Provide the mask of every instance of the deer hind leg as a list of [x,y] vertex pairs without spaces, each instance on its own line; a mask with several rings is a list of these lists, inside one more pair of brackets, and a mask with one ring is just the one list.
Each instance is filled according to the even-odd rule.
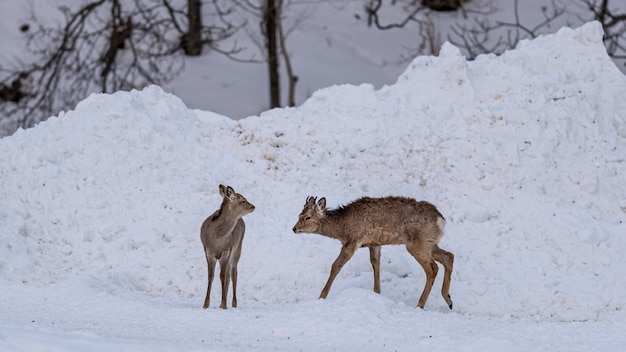
[[227,305],[226,304],[231,271],[230,271],[229,258],[222,257],[220,260],[220,278],[222,291],[220,308],[227,309]]
[[335,278],[341,269],[345,264],[354,254],[357,248],[356,244],[352,243],[353,244],[347,244],[343,246],[337,259],[333,262],[328,280],[320,295],[320,299],[325,299]]
[[241,239],[239,245],[231,256],[230,261],[231,275],[231,279],[233,290],[232,303],[232,307],[235,308],[237,307],[237,289],[238,271],[237,267],[241,254]]
[[436,244],[433,248],[433,256],[434,260],[440,263],[445,267],[445,271],[441,294],[448,305],[451,310],[453,305],[449,292],[451,278],[451,274],[453,269],[454,256],[453,254],[438,247]]
[[381,246],[369,246],[370,256],[370,261],[373,268],[374,278],[374,292],[379,293],[381,292],[380,287],[380,264]]
[[237,307],[237,299],[236,295],[237,289],[237,277],[238,273],[236,264],[234,264],[231,269],[231,277],[233,292],[232,303],[232,307],[235,308]]
[[418,262],[422,267],[426,275],[426,283],[417,305],[420,308],[424,308],[426,302],[428,298],[438,271],[437,265],[432,257],[432,249],[427,245],[422,245],[408,244],[406,247],[409,252]]
[[216,260],[208,255],[207,253],[206,255],[208,270],[208,280],[207,291],[203,306],[204,309],[208,308],[210,303],[210,295],[214,274],[216,264]]

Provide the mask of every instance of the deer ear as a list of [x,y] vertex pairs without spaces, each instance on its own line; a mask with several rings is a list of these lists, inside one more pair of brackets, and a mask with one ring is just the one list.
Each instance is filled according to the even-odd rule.
[[234,198],[235,192],[233,188],[229,186],[226,186],[222,184],[219,185],[219,189],[220,195],[224,198],[228,198],[229,200],[233,200]]
[[234,200],[235,196],[235,192],[233,188],[229,186],[227,186],[226,191],[226,195],[230,201]]
[[322,212],[325,211],[326,207],[326,201],[325,197],[322,197],[317,203],[317,208],[318,212]]
[[308,197],[307,197],[305,205],[315,204],[316,200],[316,198],[311,196],[310,196]]

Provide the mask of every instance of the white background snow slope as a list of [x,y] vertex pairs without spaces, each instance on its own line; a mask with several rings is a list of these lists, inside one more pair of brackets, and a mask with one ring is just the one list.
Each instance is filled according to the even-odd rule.
[[[521,43],[518,48],[498,57],[489,54],[467,63],[456,48],[445,44],[439,57],[420,57],[413,61],[395,84],[376,90],[370,85],[321,88],[299,108],[277,109],[238,121],[207,112],[187,109],[180,99],[154,86],[138,91],[88,97],[73,110],[0,141],[0,351],[200,350],[291,351],[488,351],[620,351],[626,343],[624,330],[626,219],[626,80],[605,53],[600,25],[592,22],[576,30],[562,29],[556,34]],[[456,255],[451,291],[455,309],[449,310],[439,294],[442,270],[424,310],[415,307],[424,284],[424,273],[403,247],[382,247],[381,295],[372,292],[373,279],[367,251],[361,249],[342,270],[325,301],[317,299],[341,244],[318,235],[295,235],[290,231],[308,195],[327,197],[330,208],[363,196],[401,195],[432,201],[449,221],[440,245]],[[258,208],[246,217],[247,229],[239,272],[239,308],[224,310],[217,308],[219,288],[212,291],[212,307],[201,309],[206,287],[206,266],[199,238],[200,223],[219,206],[218,183],[231,184]]]

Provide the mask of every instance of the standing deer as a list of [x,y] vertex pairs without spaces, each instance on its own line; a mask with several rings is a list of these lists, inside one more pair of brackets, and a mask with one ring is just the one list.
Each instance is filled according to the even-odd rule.
[[439,248],[438,242],[443,234],[446,220],[432,203],[401,197],[370,198],[363,197],[345,206],[330,210],[326,210],[326,198],[321,198],[316,204],[316,198],[308,197],[297,222],[293,229],[294,233],[314,233],[340,240],[342,244],[341,252],[332,265],[330,275],[325,286],[321,292],[320,298],[326,298],[334,279],[344,265],[360,247],[368,247],[370,251],[370,259],[374,274],[374,292],[380,293],[379,269],[380,263],[380,246],[390,244],[405,245],[408,251],[422,267],[426,274],[426,284],[418,302],[417,307],[424,308],[439,268],[435,262],[439,262],[446,268],[441,294],[451,310],[453,305],[449,293],[449,289],[454,258],[453,254]]
[[201,239],[206,257],[208,268],[208,286],[203,308],[209,307],[211,289],[216,263],[219,259],[220,267],[220,277],[222,293],[220,308],[225,309],[229,283],[232,278],[233,294],[232,307],[237,308],[236,290],[237,286],[237,265],[240,258],[241,250],[245,229],[245,224],[242,217],[255,210],[255,206],[247,201],[241,194],[235,192],[232,187],[219,184],[219,193],[223,198],[220,208],[207,218],[201,226]]

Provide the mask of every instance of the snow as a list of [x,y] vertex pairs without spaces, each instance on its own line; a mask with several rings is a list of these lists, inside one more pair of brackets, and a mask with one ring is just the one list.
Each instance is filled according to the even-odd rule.
[[[567,29],[526,42],[501,56],[486,55],[468,63],[454,46],[445,43],[438,57],[417,57],[392,85],[376,89],[371,84],[331,86],[317,91],[298,108],[275,109],[237,121],[211,112],[188,109],[179,98],[154,85],[138,91],[91,95],[71,111],[0,140],[0,317],[0,351],[157,350],[333,351],[488,350],[618,351],[623,349],[626,293],[624,248],[626,244],[626,163],[626,80],[606,54],[598,22],[576,29]],[[451,289],[454,309],[450,311],[440,295],[442,269],[424,310],[415,307],[424,283],[423,271],[402,246],[382,247],[381,294],[375,294],[368,252],[360,249],[341,271],[326,300],[317,300],[341,244],[318,235],[295,235],[291,230],[308,195],[326,197],[331,208],[363,196],[401,195],[433,201],[448,221],[440,246],[456,254]],[[206,265],[199,238],[200,225],[220,204],[218,184],[230,184],[257,207],[245,219],[247,227],[239,269],[238,309],[217,309],[220,288],[213,289],[211,308],[201,309],[206,288]]]

